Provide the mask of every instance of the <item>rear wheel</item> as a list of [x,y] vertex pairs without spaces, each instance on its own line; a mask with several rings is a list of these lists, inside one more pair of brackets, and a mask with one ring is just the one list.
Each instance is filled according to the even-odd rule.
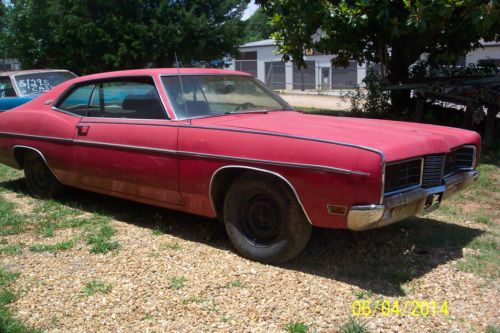
[[24,171],[26,184],[31,195],[37,198],[43,198],[41,199],[51,198],[57,195],[62,191],[63,187],[52,173],[41,156],[35,152],[29,152],[25,155],[24,164]]
[[311,234],[312,226],[306,219],[303,212],[296,199],[286,185],[268,176],[252,173],[248,173],[235,180],[227,193],[224,204],[224,219],[226,230],[232,243],[239,253],[250,259],[271,264],[283,263],[295,256],[303,249],[309,240]]

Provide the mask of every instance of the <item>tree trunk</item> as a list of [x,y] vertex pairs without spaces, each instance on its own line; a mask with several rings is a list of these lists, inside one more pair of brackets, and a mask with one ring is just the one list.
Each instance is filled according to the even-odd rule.
[[485,127],[485,137],[484,135],[485,141],[485,145],[489,148],[493,144],[495,131],[495,123],[496,117],[500,110],[499,106],[491,106],[488,108]]
[[[414,55],[409,55],[408,42],[400,40],[394,42],[391,49],[391,56],[388,65],[388,78],[391,84],[396,85],[407,82],[409,75],[409,66],[419,57]],[[391,113],[394,115],[400,115],[409,111],[410,97],[410,90],[391,90]]]

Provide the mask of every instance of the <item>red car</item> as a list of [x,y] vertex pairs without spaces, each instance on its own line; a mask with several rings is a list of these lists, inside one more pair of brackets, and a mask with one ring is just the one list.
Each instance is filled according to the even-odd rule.
[[58,194],[65,185],[222,220],[232,243],[242,256],[268,263],[284,262],[299,253],[309,240],[312,226],[361,230],[383,226],[412,216],[425,214],[437,208],[442,200],[475,181],[479,173],[475,170],[479,154],[480,137],[474,132],[453,128],[403,122],[308,115],[295,110],[252,76],[241,72],[207,69],[146,69],[97,74],[69,80],[15,110],[0,113],[0,162],[24,171],[28,189],[36,198],[47,198]]

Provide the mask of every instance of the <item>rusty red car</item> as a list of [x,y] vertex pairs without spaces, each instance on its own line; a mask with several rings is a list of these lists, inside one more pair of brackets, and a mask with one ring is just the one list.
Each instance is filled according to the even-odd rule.
[[249,74],[236,71],[186,68],[130,70],[89,75],[67,81],[20,107],[0,114],[0,163],[24,170],[27,188],[34,197],[47,198],[59,195],[65,185],[221,220],[234,247],[244,257],[267,263],[282,263],[297,255],[307,244],[313,227],[350,229],[357,231],[384,226],[410,217],[426,214],[437,208],[444,199],[475,181],[479,175],[476,169],[481,140],[477,133],[460,129],[404,122],[311,115],[292,109],[286,102]]

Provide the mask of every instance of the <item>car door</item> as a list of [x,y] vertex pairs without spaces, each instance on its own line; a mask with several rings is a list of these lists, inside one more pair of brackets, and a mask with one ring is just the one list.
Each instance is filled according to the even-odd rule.
[[131,77],[87,83],[87,88],[92,90],[86,113],[77,124],[74,145],[77,182],[79,187],[158,205],[173,204],[183,204],[179,191],[177,163],[177,137],[178,127],[171,126],[153,81],[151,77]]

